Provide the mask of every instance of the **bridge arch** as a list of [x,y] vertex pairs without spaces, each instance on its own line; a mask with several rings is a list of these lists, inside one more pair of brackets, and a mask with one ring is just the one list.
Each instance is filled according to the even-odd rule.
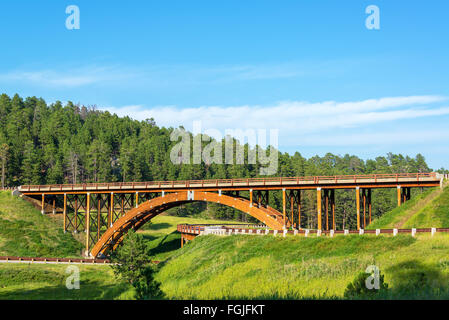
[[90,254],[94,257],[105,255],[111,250],[113,250],[118,246],[129,229],[137,230],[148,221],[159,214],[171,208],[194,201],[202,201],[222,204],[237,209],[250,215],[262,222],[272,229],[279,230],[283,228],[282,214],[270,207],[261,207],[252,204],[248,199],[219,194],[214,192],[194,191],[178,191],[180,192],[168,193],[163,196],[157,197],[143,203],[137,207],[130,210],[110,227],[106,231],[92,249]]

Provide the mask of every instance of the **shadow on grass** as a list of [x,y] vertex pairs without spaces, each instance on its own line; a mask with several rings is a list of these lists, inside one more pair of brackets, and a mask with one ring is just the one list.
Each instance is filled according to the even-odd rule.
[[56,285],[48,285],[43,287],[31,289],[23,288],[17,288],[13,290],[5,292],[0,292],[0,300],[95,300],[99,299],[106,300],[112,300],[118,297],[123,293],[131,289],[128,284],[120,282],[121,283],[105,285],[98,281],[80,281],[80,289],[75,289],[69,290],[64,284]]
[[419,261],[414,259],[411,259],[404,262],[398,263],[385,270],[390,274],[391,282],[389,293],[392,299],[449,299],[449,276],[441,272],[441,270],[434,264],[424,264]]
[[164,254],[174,251],[180,248],[181,234],[177,231],[175,231],[171,233],[159,238],[155,240],[150,243],[150,249],[149,253],[152,257],[153,256]]
[[160,238],[160,237],[152,235],[150,235],[142,233],[142,235],[143,239],[150,242],[155,241],[155,240]]
[[173,225],[166,223],[160,222],[162,223],[154,223],[148,224],[145,226],[143,226],[143,230],[159,230],[169,228]]

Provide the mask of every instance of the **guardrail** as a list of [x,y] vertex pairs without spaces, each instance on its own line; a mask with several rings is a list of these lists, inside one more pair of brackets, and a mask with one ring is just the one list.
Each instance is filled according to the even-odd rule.
[[247,229],[262,228],[267,228],[267,227],[263,225],[245,224],[239,225],[241,224],[219,224],[221,225],[213,224],[191,224],[187,225],[185,224],[179,224],[181,225],[177,225],[177,231],[183,233],[196,234],[200,234],[206,230],[206,228],[236,229],[246,227]]
[[71,258],[56,258],[34,257],[29,257],[7,256],[0,256],[0,262],[15,262],[38,263],[49,263],[72,264],[111,264],[110,260],[106,259],[93,259]]
[[253,178],[223,179],[201,180],[184,180],[162,181],[138,182],[102,183],[66,184],[38,185],[24,185],[19,187],[19,191],[39,191],[43,188],[45,191],[78,190],[99,190],[136,189],[165,188],[177,188],[227,186],[247,186],[256,185],[265,186],[272,185],[295,184],[344,183],[355,183],[369,180],[375,183],[384,180],[393,180],[398,182],[402,179],[409,179],[412,181],[420,181],[420,179],[431,179],[438,180],[437,172],[431,173],[409,173],[387,174],[353,175],[319,176],[293,177],[275,177]]
[[[221,230],[225,230],[225,232],[218,232],[226,235],[237,234],[276,235],[281,234],[285,236],[289,234],[292,235],[314,235],[319,236],[323,235],[332,236],[340,234],[346,235],[355,234],[363,235],[364,234],[373,234],[377,235],[384,234],[391,234],[394,236],[398,234],[410,234],[413,236],[419,233],[431,233],[432,236],[436,233],[449,233],[449,228],[422,228],[400,229],[373,229],[366,230],[362,229],[358,230],[331,230],[327,231],[321,230],[304,229],[296,230],[271,230],[265,227],[254,227],[250,228],[238,227],[240,228],[229,227],[222,225],[214,225],[218,227],[221,226]],[[208,227],[203,225],[178,225],[177,228],[178,232],[197,235],[201,235]]]

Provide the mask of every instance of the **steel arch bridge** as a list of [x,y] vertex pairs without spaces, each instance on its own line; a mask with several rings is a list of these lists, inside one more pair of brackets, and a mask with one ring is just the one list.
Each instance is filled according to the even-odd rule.
[[172,193],[152,199],[132,209],[114,223],[102,236],[91,250],[91,255],[95,257],[99,255],[106,255],[108,251],[115,249],[119,244],[129,229],[137,230],[148,221],[160,213],[170,208],[193,201],[201,201],[217,203],[229,206],[246,213],[261,221],[269,227],[277,230],[282,229],[283,225],[282,220],[283,216],[277,211],[269,207],[257,206],[253,206],[249,200],[241,197],[224,195],[211,192],[193,191],[183,191]]
[[[316,190],[317,200],[317,230],[335,230],[335,191],[339,189],[355,189],[355,197],[357,221],[357,229],[364,229],[371,221],[372,200],[370,190],[380,188],[397,188],[397,200],[399,205],[410,199],[412,187],[433,187],[442,185],[443,176],[436,173],[426,173],[408,174],[399,174],[349,175],[343,176],[297,177],[232,179],[140,182],[116,183],[99,183],[67,185],[35,185],[19,186],[18,191],[40,208],[42,213],[62,213],[64,217],[64,232],[86,232],[86,254],[95,257],[105,255],[118,246],[129,229],[136,230],[157,215],[171,208],[191,202],[203,201],[217,203],[234,208],[252,216],[273,230],[280,230],[290,227],[301,230],[301,195],[303,190]],[[282,191],[282,213],[269,206],[269,194],[274,191]]]

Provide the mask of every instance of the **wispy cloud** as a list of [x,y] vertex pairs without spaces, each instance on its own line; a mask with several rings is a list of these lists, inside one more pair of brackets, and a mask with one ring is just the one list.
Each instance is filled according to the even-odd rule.
[[[405,97],[390,97],[360,101],[342,102],[330,101],[315,103],[296,101],[281,102],[271,106],[205,106],[194,108],[179,108],[175,106],[163,106],[148,108],[138,105],[106,109],[121,116],[129,116],[134,119],[143,120],[149,118],[154,118],[157,124],[168,127],[177,127],[181,125],[190,131],[194,121],[201,121],[203,130],[215,129],[224,134],[226,129],[279,129],[279,145],[286,148],[321,147],[327,148],[364,146],[366,149],[368,140],[370,146],[402,146],[406,144],[423,144],[429,146],[436,141],[449,138],[449,128],[438,129],[438,127],[424,128],[417,128],[413,119],[420,121],[424,118],[437,118],[449,116],[449,106],[440,106],[449,99],[443,96],[407,96]],[[398,125],[408,124],[404,129]]]
[[166,126],[172,126],[185,125],[194,121],[200,120],[207,126],[218,128],[246,127],[259,128],[288,128],[303,132],[318,131],[324,128],[340,128],[396,120],[449,114],[449,107],[429,107],[424,105],[446,101],[447,97],[439,96],[409,96],[407,97],[396,97],[341,103],[332,101],[319,103],[297,102],[283,102],[270,106],[231,106],[227,107],[219,106],[206,106],[187,108],[179,108],[175,106],[158,106],[149,108],[139,105],[127,106],[119,108],[113,107],[108,109],[120,115],[128,115],[141,120],[152,117],[160,124]]
[[223,84],[238,81],[253,81],[273,79],[283,79],[319,75],[325,73],[332,73],[331,68],[322,63],[308,64],[307,63],[279,63],[224,65],[202,65],[184,64],[162,65],[118,66],[101,66],[95,65],[76,67],[51,68],[35,70],[29,70],[19,69],[0,73],[0,82],[17,82],[30,84],[36,86],[59,87],[79,87],[97,84],[127,86],[138,86],[148,88],[172,87],[182,85],[194,86],[208,84]]
[[110,84],[114,82],[118,82],[129,81],[134,75],[127,70],[115,67],[106,67],[90,66],[88,67],[72,68],[64,70],[55,70],[49,69],[29,71],[18,70],[2,73],[0,75],[0,82],[19,82],[42,87],[64,87],[69,88],[86,86],[94,84]]
[[[388,146],[388,147],[397,145],[406,146],[422,144],[429,144],[430,141],[436,141],[449,140],[449,129],[437,129],[429,130],[426,128],[409,128],[405,130],[395,130],[372,132],[353,134],[347,134],[347,133],[322,136],[314,134],[304,136],[300,142],[300,146],[305,147],[326,147],[330,146],[341,147],[366,147],[367,145],[374,146],[379,145]],[[440,146],[440,149],[445,149]]]

